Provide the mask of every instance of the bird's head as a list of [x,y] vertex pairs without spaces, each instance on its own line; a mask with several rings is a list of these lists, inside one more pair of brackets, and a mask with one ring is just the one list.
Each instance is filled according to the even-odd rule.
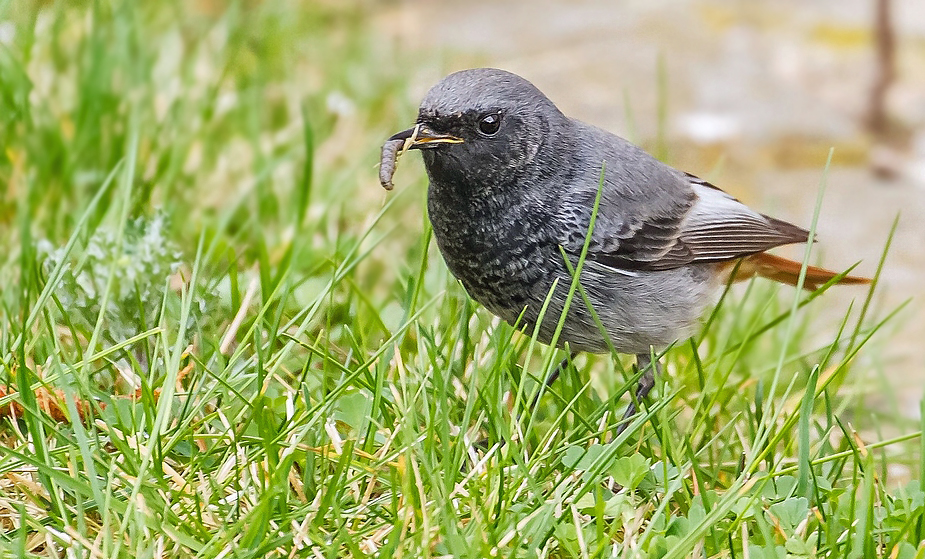
[[510,72],[487,68],[463,70],[449,75],[431,89],[421,103],[416,127],[393,135],[392,140],[413,138],[409,149],[421,149],[431,182],[450,184],[473,191],[506,187],[544,167],[533,165],[539,153],[550,147],[556,133],[567,126],[568,120],[547,97],[528,81]]

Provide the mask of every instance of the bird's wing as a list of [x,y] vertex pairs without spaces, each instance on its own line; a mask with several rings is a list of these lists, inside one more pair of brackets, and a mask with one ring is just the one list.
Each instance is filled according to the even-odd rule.
[[654,214],[632,220],[624,219],[619,228],[608,228],[606,215],[601,214],[603,226],[599,232],[596,224],[589,249],[588,259],[621,270],[668,270],[692,263],[723,262],[765,251],[777,246],[807,241],[809,232],[799,227],[758,213],[716,187],[688,174],[690,190],[693,194],[687,204],[677,203]]

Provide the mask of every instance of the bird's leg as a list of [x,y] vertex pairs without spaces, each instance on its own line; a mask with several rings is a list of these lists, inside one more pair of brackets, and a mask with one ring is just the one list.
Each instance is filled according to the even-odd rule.
[[642,371],[642,375],[639,379],[634,397],[630,403],[621,421],[621,424],[616,432],[618,436],[623,432],[629,423],[629,419],[637,413],[637,405],[643,401],[654,386],[656,374],[661,375],[661,368],[658,360],[652,360],[650,354],[636,354],[637,364],[636,366],[638,371]]
[[[548,388],[555,382],[560,375],[578,355],[577,350],[565,358],[561,360],[559,364],[549,373],[544,383],[545,387]],[[530,408],[533,409],[535,408],[541,395],[546,391],[542,390],[537,393],[532,402]]]

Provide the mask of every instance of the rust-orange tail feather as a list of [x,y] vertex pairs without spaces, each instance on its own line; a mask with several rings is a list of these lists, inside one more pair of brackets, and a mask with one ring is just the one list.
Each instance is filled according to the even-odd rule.
[[[755,276],[766,278],[793,286],[797,286],[802,266],[802,263],[766,253],[759,253],[743,258],[735,277],[735,281],[743,281]],[[814,291],[834,278],[839,273],[808,265],[803,286],[806,290]],[[839,284],[869,284],[872,279],[855,276],[845,276],[838,281]]]

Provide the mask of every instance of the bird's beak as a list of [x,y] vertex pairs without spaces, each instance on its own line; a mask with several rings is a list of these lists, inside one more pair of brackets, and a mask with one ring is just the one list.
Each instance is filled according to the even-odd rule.
[[395,134],[389,138],[389,141],[398,140],[405,140],[405,145],[404,149],[428,149],[440,147],[441,144],[453,144],[462,143],[464,140],[458,137],[446,134],[440,134],[431,130],[426,126],[418,123],[415,127]]

